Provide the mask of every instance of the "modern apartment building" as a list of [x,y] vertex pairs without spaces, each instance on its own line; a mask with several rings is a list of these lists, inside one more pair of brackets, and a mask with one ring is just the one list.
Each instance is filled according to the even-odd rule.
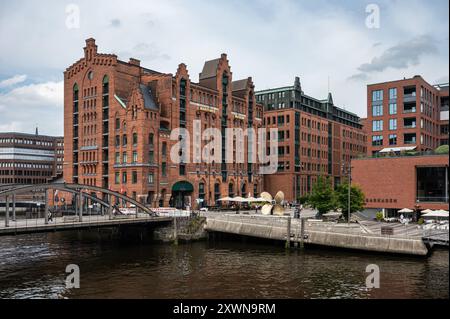
[[[310,192],[314,183],[320,175],[330,176],[335,184],[340,183],[352,158],[366,153],[366,137],[362,129],[362,125],[358,116],[334,105],[331,93],[325,100],[316,99],[305,94],[302,89],[299,76],[295,78],[294,85],[256,92],[257,101],[264,105],[264,118],[263,125],[267,128],[278,128],[278,152],[279,158],[278,173],[265,176],[264,183],[266,190],[273,194],[280,190],[284,192],[288,201],[293,201]],[[269,146],[267,152],[271,152]]]
[[[257,195],[262,191],[263,179],[259,172],[258,164],[247,164],[247,153],[244,163],[217,161],[206,163],[202,161],[189,160],[189,155],[203,149],[208,142],[195,134],[194,126],[202,130],[215,127],[224,133],[226,128],[252,128],[257,129],[262,127],[263,107],[256,102],[252,78],[234,81],[227,56],[223,53],[220,58],[206,62],[199,76],[199,84],[191,81],[186,65],[180,64],[175,74],[162,73],[140,66],[140,61],[132,58],[128,62],[120,61],[116,55],[98,53],[94,39],[87,39],[84,56],[64,72],[65,153],[70,155],[65,157],[64,181],[99,186],[121,192],[153,207],[169,205],[179,207],[196,205],[196,201],[208,205],[214,205],[221,196]],[[170,138],[175,128],[186,128],[191,138],[189,152],[176,151],[184,137]],[[219,152],[222,160],[226,156],[223,142],[221,150],[212,149],[210,153]],[[171,155],[173,149],[182,158],[180,162],[174,161]]]
[[367,154],[371,156],[379,153],[398,152],[410,150],[423,151],[435,149],[441,144],[441,129],[440,124],[441,105],[444,100],[448,103],[448,89],[447,94],[447,100],[444,99],[445,91],[429,84],[420,76],[414,76],[414,78],[368,85],[367,90],[367,123],[368,141]]
[[441,107],[440,112],[440,145],[449,145],[449,84],[447,83],[445,84],[441,84],[434,86],[439,90],[440,94],[440,103]]
[[12,133],[0,133],[0,184],[41,184],[49,181],[62,175],[64,153],[63,138],[59,137],[45,136],[36,134]]

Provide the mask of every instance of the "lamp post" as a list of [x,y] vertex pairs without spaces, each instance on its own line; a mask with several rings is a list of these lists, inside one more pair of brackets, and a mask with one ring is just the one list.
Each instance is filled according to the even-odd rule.
[[352,166],[351,168],[351,163],[348,164],[348,167],[344,162],[342,165],[342,174],[344,175],[348,174],[348,226],[350,226],[351,214],[351,172]]

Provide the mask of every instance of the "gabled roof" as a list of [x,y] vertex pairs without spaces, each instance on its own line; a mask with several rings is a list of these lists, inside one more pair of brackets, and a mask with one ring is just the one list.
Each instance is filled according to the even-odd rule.
[[203,69],[199,76],[200,81],[202,79],[204,79],[211,78],[216,76],[217,71],[220,60],[220,58],[216,59],[208,61],[205,62]]
[[232,91],[237,91],[246,90],[248,85],[248,79],[244,79],[240,80],[234,81],[232,83]]
[[147,86],[143,84],[140,84],[140,90],[142,94],[144,102],[144,107],[147,109],[158,111],[159,109],[154,100],[153,95],[150,88]]

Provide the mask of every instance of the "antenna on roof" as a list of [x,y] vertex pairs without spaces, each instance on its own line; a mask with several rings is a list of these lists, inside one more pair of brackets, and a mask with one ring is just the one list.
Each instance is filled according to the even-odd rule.
[[38,128],[38,124],[36,124],[36,128],[35,133],[36,136],[39,135]]

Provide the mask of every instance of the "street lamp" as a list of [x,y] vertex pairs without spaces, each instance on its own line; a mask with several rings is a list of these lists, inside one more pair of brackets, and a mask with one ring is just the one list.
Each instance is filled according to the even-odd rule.
[[351,168],[351,163],[348,164],[348,167],[344,162],[342,165],[342,171],[343,175],[348,174],[348,226],[350,226],[351,214],[351,172],[352,166]]

